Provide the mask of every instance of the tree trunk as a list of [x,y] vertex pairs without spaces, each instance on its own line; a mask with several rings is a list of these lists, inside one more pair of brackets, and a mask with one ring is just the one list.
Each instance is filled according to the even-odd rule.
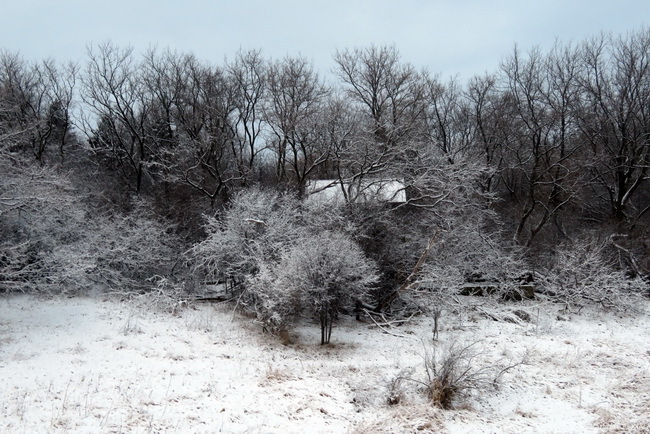
[[334,315],[328,305],[322,308],[320,312],[321,336],[321,345],[329,344],[331,337],[333,325],[333,319]]

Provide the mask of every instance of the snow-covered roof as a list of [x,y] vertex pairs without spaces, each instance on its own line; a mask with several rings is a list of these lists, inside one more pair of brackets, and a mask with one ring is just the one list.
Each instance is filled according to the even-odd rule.
[[374,201],[392,203],[402,203],[406,202],[405,182],[398,180],[388,180],[372,179],[355,182],[336,180],[331,179],[329,180],[316,180],[308,182],[305,193],[309,202],[332,203],[342,203],[346,202],[346,193],[350,202],[369,202]]

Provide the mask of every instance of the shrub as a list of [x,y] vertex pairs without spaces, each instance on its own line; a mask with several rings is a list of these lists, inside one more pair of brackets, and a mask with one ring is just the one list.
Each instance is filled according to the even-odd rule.
[[268,331],[284,332],[300,313],[306,312],[318,316],[321,327],[321,343],[328,343],[331,336],[333,321],[342,310],[353,307],[354,303],[365,296],[378,278],[374,264],[365,257],[360,247],[344,232],[337,228],[341,226],[350,231],[350,225],[338,216],[338,210],[306,209],[293,197],[283,194],[250,189],[238,194],[221,218],[207,218],[208,237],[189,251],[187,257],[193,264],[193,271],[207,280],[229,281],[239,288],[235,292],[241,306],[252,311]]
[[300,236],[300,207],[296,200],[287,195],[252,188],[238,193],[220,217],[206,217],[206,226],[207,238],[193,247],[186,256],[195,274],[200,276],[206,281],[229,281],[235,285],[240,285],[247,279],[254,277],[261,269],[263,263],[272,264],[278,262],[282,252]]
[[414,378],[412,369],[398,376],[389,386],[389,402],[402,399],[404,392],[404,382],[410,382],[422,386],[427,397],[435,406],[445,409],[451,408],[460,400],[469,396],[472,392],[483,391],[496,387],[501,376],[509,370],[524,363],[527,355],[519,362],[504,364],[502,359],[489,362],[484,359],[488,355],[478,346],[479,342],[466,343],[452,342],[439,351],[434,343],[432,349],[426,351],[423,357],[424,373],[423,379]]
[[320,234],[301,239],[294,247],[287,252],[279,266],[279,280],[287,290],[297,293],[303,307],[318,317],[321,328],[321,344],[329,343],[331,337],[333,322],[342,309],[353,308],[356,302],[366,297],[373,284],[377,282],[378,275],[373,263],[366,258],[359,246],[342,233],[332,232],[325,232]]
[[292,246],[285,251],[277,265],[262,263],[258,274],[250,280],[249,291],[254,295],[257,318],[269,329],[280,331],[286,329],[298,313],[305,312],[315,315],[318,319],[321,327],[321,344],[329,343],[331,337],[333,322],[342,310],[353,308],[356,302],[364,298],[373,284],[377,281],[377,274],[373,264],[365,258],[360,248],[344,234],[333,232],[326,232],[321,234],[301,238]]
[[66,175],[58,173],[55,168],[16,164],[8,166],[7,161],[0,161],[0,167],[7,175],[0,184],[0,194],[9,199],[0,202],[0,290],[62,292],[89,289],[98,285],[122,291],[148,288],[147,279],[154,275],[170,274],[175,258],[173,252],[178,243],[167,226],[154,216],[148,203],[141,200],[133,201],[130,213],[116,212],[91,206],[89,198],[74,187]]
[[629,278],[625,270],[616,266],[614,259],[614,247],[610,238],[600,239],[596,236],[587,234],[573,242],[569,242],[558,248],[551,263],[543,272],[543,280],[544,290],[553,300],[565,304],[567,308],[573,308],[588,304],[593,304],[609,310],[633,310],[637,300],[648,288],[647,284],[639,277]]
[[427,395],[433,404],[445,409],[451,408],[455,400],[466,395],[472,391],[484,389],[493,383],[489,368],[484,366],[477,366],[476,359],[479,354],[476,348],[476,343],[460,345],[456,343],[452,343],[439,355],[435,349],[430,353],[425,355],[424,365],[427,378],[425,384]]

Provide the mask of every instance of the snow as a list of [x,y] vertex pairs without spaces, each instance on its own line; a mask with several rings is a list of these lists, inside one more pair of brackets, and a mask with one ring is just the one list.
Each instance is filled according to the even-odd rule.
[[427,317],[414,318],[388,335],[374,325],[345,317],[335,326],[331,345],[321,346],[318,326],[307,321],[283,339],[266,335],[252,319],[233,312],[229,304],[190,304],[173,315],[155,308],[147,300],[123,301],[105,297],[43,298],[27,295],[5,295],[0,301],[0,432],[253,432],[276,433],[299,432],[434,432],[475,433],[502,432],[535,433],[650,432],[650,346],[647,305],[643,307],[645,315],[625,316],[586,310],[577,315],[565,314],[554,305],[514,304],[509,307],[527,310],[533,319],[528,323],[495,322],[477,314],[442,316],[439,345],[454,341],[478,341],[487,362],[505,359],[526,362],[504,373],[497,388],[489,388],[466,399],[451,410],[434,409],[414,386],[397,405],[387,405],[388,389],[391,380],[408,368],[420,369],[433,322]]

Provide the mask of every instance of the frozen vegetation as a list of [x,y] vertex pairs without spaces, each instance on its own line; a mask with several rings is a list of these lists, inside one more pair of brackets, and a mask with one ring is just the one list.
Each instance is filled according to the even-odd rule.
[[208,65],[189,53],[153,49],[140,55],[110,43],[90,46],[84,64],[29,63],[10,51],[0,50],[0,368],[0,430],[8,432],[649,432],[650,340],[648,333],[650,262],[650,29],[644,28],[622,36],[604,35],[544,52],[513,50],[497,71],[461,83],[441,79],[401,60],[398,49],[379,45],[334,52],[335,75],[326,83],[305,57],[267,58],[257,50],[239,52],[221,65]]
[[[310,320],[299,323],[283,342],[264,333],[246,317],[236,314],[228,304],[191,304],[177,310],[175,315],[156,310],[156,300],[151,296],[124,301],[104,297],[42,298],[26,295],[9,295],[0,299],[0,367],[3,379],[0,410],[0,430],[6,432],[349,432],[555,433],[648,432],[650,428],[650,349],[648,335],[648,303],[644,303],[644,315],[633,317],[587,310],[577,315],[543,303],[505,304],[499,310],[513,320],[498,322],[476,312],[449,313],[442,316],[438,341],[432,342],[432,318],[419,315],[398,327],[345,318],[336,325],[331,344],[322,346]],[[476,354],[471,364],[476,370],[488,367],[490,379],[505,367],[516,364],[497,379],[455,400],[452,408],[444,410],[433,405],[421,384],[410,381],[395,382],[400,376],[425,381],[424,359],[434,348],[441,355],[450,343],[473,343]],[[526,313],[530,320],[524,321],[512,312]]]

